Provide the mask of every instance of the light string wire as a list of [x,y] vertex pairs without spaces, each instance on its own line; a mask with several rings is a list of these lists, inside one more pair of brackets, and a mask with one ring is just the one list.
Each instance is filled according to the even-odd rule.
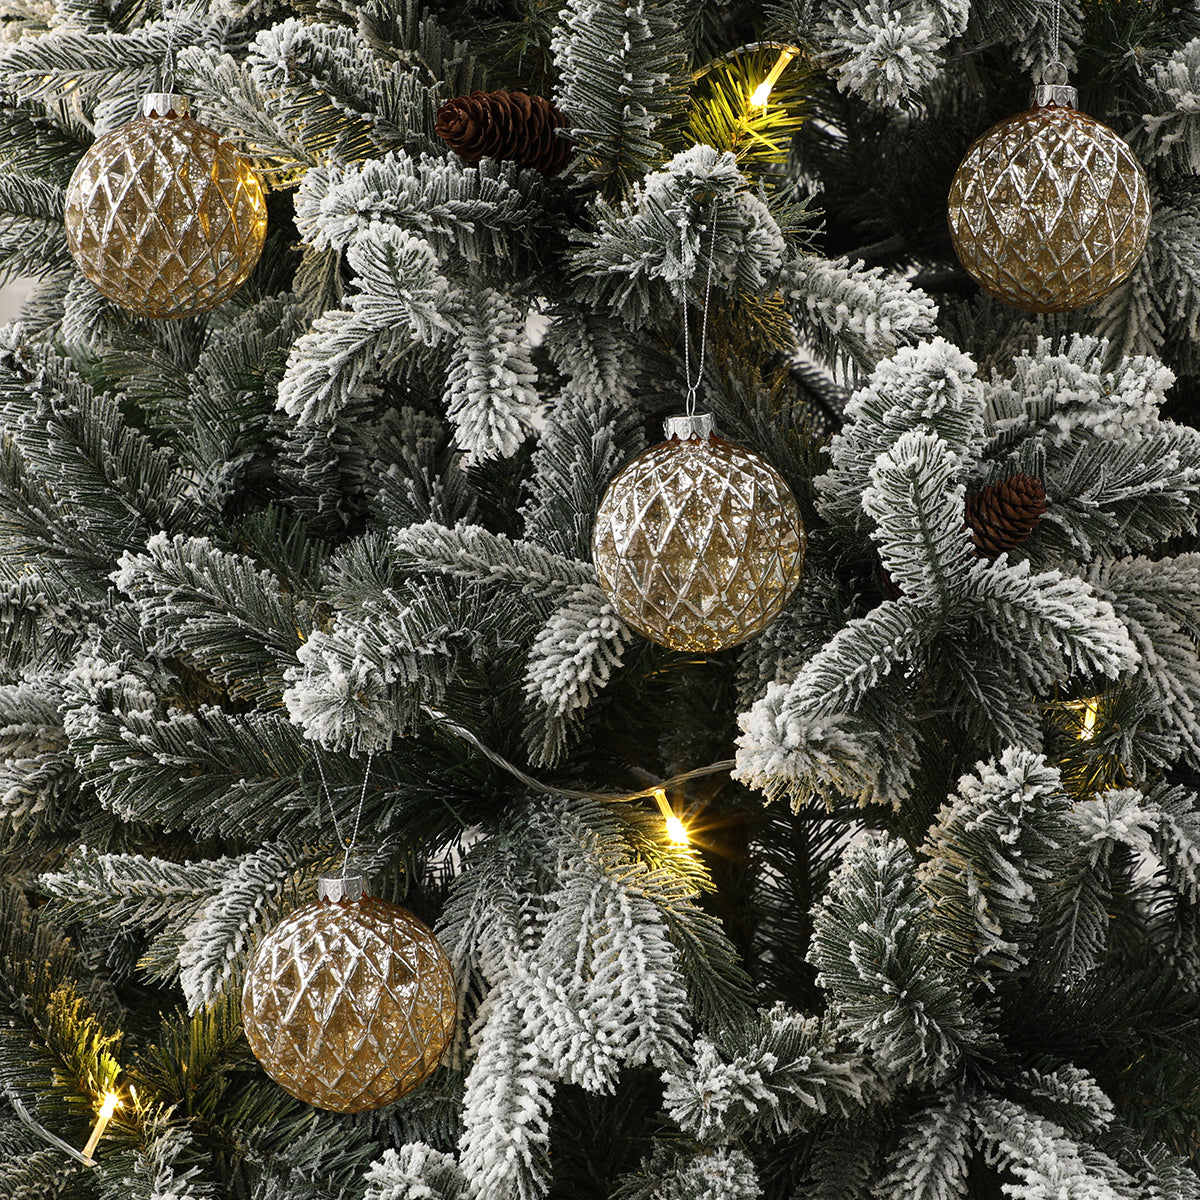
[[[715,258],[715,246],[719,209],[719,198],[714,191],[712,202],[710,248],[702,308],[702,322],[699,358],[695,379],[693,381],[690,354],[689,306],[685,290],[683,309],[683,323],[686,395],[685,400],[685,414],[689,417],[695,416],[697,396],[703,376],[711,287]],[[686,238],[686,228],[680,232]]]
[[[536,778],[510,762],[486,744],[471,731],[440,710],[421,704],[421,711],[439,725],[479,751],[482,755],[528,787],[540,793],[608,803],[625,803],[655,797],[656,793],[670,789],[694,779],[720,774],[729,774],[736,768],[736,759],[721,760],[677,774],[639,790],[619,793],[579,790],[545,782]],[[857,821],[862,819],[861,808],[828,808],[810,815],[815,819],[830,819],[841,816],[853,816]]]
[[422,704],[422,711],[440,725],[473,747],[495,764],[529,787],[541,793],[562,795],[570,798],[614,802],[626,802],[653,797],[655,792],[698,777],[731,772],[736,764],[734,759],[723,760],[676,775],[637,791],[622,793],[583,791],[546,783],[535,778],[510,762],[483,742],[472,732],[441,711]]
[[39,1123],[30,1113],[14,1090],[6,1085],[3,1093],[12,1105],[20,1121],[42,1140],[54,1148],[64,1153],[74,1160],[90,1168],[96,1168],[100,1164],[92,1157],[86,1156]]
[[[773,50],[782,52],[791,51],[797,54],[803,53],[803,48],[795,43],[781,40],[761,40],[740,45],[710,60],[692,71],[692,78],[694,82],[702,79],[716,68],[723,65],[736,62],[742,56]],[[807,18],[802,16],[799,29],[804,30]],[[808,0],[806,7],[810,9],[814,0]]]

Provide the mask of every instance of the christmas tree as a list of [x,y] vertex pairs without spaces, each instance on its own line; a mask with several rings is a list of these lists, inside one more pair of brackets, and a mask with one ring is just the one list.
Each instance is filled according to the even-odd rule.
[[[1200,360],[1200,4],[1175,0],[779,0],[188,0],[7,0],[0,60],[0,267],[39,285],[0,338],[0,857],[0,1196],[34,1200],[952,1200],[1196,1200],[1200,1195],[1200,433],[1193,426]],[[1077,191],[1111,170],[1090,149],[1034,173],[1017,199],[974,175],[1003,241],[1042,282],[1065,270],[1110,272],[1088,306],[1032,313],[983,292],[953,253],[946,196],[973,139],[1018,112],[1063,65],[1080,109],[1124,138],[1152,213],[1128,265],[1112,268],[1116,201]],[[595,515],[611,478],[693,402],[781,476],[803,524],[803,556],[746,557],[730,503],[784,504],[721,475],[640,508],[634,523],[688,518],[705,536],[641,555],[631,598],[596,574]],[[400,904],[436,934],[383,966],[336,941],[286,942],[297,922],[356,912],[369,901],[316,898],[318,880],[363,877],[386,930]],[[774,587],[765,629],[672,649],[636,632],[627,603],[712,616],[711,572],[734,563],[747,603]],[[188,150],[134,149],[130,128],[183,129],[176,93],[235,150],[224,175]],[[1041,205],[1067,264],[1049,267],[1011,222]],[[388,1088],[326,1076],[335,1042]],[[313,1040],[286,1041],[272,1005],[302,1012]],[[377,1004],[411,1004],[399,1050]],[[315,980],[344,970],[328,1011]],[[672,454],[728,444],[680,438]]]

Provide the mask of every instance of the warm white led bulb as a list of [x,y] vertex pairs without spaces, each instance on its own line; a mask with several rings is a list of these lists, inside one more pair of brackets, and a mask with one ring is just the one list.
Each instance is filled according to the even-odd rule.
[[1084,702],[1082,725],[1078,740],[1093,740],[1095,733],[1095,727],[1098,715],[1099,703],[1098,698],[1090,698]]
[[796,50],[783,50],[769,73],[757,87],[750,97],[750,105],[764,107],[768,104],[773,87],[796,54]]
[[107,1092],[103,1101],[90,1137],[82,1153],[84,1159],[91,1159],[93,1154],[115,1111],[120,1105],[119,1093]]
[[685,845],[689,843],[689,836],[686,827],[678,816],[672,815],[665,821],[668,838],[673,842],[680,845]]

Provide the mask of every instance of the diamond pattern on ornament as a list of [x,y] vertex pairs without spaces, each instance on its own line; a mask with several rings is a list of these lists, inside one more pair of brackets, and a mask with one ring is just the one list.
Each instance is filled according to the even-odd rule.
[[1150,223],[1149,194],[1144,170],[1125,142],[1111,129],[1070,107],[1046,106],[1032,108],[996,125],[973,144],[957,171],[949,197],[949,218],[954,247],[963,265],[985,291],[1022,309],[1039,312],[1064,311],[1092,304],[1113,290],[1130,274],[1144,250]]
[[597,512],[592,552],[601,585],[622,618],[651,640],[681,651],[709,651],[736,645],[762,630],[784,606],[800,580],[805,537],[795,500],[779,473],[756,453],[734,443],[713,437],[669,440],[636,456],[613,480]]
[[154,318],[175,318],[207,311],[229,297],[247,279],[261,252],[266,232],[266,206],[261,183],[248,161],[214,131],[187,117],[147,116],[98,139],[79,164],[68,187],[65,218],[70,249],[84,274],[101,293],[121,306]]
[[296,911],[261,942],[244,984],[243,1007],[248,1041],[266,1072],[289,1093],[315,1106],[341,1112],[358,1112],[389,1105],[417,1086],[437,1067],[450,1041],[456,1017],[456,992],[450,964],[431,930],[405,909],[372,896],[349,902],[318,901]]

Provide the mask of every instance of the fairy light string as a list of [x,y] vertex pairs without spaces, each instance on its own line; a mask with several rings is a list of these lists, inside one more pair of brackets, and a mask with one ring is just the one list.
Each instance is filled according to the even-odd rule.
[[[510,762],[483,742],[471,731],[443,712],[423,704],[420,710],[438,725],[478,750],[482,755],[528,787],[540,793],[608,803],[622,803],[651,798],[658,802],[658,793],[662,791],[664,799],[667,791],[696,779],[721,774],[729,774],[737,767],[734,759],[721,760],[674,775],[639,790],[625,792],[593,791],[574,789],[539,780]],[[814,819],[829,819],[839,816],[851,816],[856,820],[861,820],[862,814],[858,807],[841,809],[829,809],[813,814]]]
[[120,1093],[106,1092],[89,1140],[82,1153],[50,1131],[33,1117],[14,1090],[6,1086],[2,1092],[11,1104],[19,1120],[45,1143],[83,1165],[92,1168],[99,1166],[93,1154],[115,1110],[121,1106]]

